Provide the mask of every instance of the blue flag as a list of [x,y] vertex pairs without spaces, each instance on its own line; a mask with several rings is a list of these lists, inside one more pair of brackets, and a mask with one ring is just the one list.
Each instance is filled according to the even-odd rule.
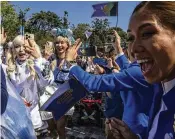
[[118,14],[118,2],[108,2],[110,3],[105,3],[92,5],[92,6],[94,10],[94,12],[91,17],[95,17],[110,16],[117,16]]

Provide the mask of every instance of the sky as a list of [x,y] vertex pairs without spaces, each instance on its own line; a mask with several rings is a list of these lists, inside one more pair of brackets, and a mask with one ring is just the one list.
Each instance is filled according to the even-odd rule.
[[[92,18],[91,19],[91,14],[92,16],[94,9],[93,11],[92,5],[101,3],[105,3],[105,1],[12,1],[11,3],[15,5],[17,5],[23,10],[26,8],[30,8],[31,10],[27,13],[26,18],[27,19],[31,17],[32,13],[40,12],[41,10],[46,11],[50,11],[54,12],[59,16],[63,17],[64,13],[64,11],[68,11],[68,15],[69,15],[68,19],[72,26],[73,23],[75,26],[80,23],[87,23],[91,25],[92,20],[96,17]],[[118,27],[122,28],[125,32],[127,30],[128,26],[129,19],[132,12],[135,7],[139,2],[137,1],[119,1],[118,6]],[[110,23],[110,27],[116,27],[117,17],[100,17],[100,19],[104,19],[106,18],[108,19]],[[20,8],[16,8],[18,12]]]

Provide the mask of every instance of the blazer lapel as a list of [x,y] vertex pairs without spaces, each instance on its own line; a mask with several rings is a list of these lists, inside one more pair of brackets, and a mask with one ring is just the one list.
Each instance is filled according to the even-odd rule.
[[163,100],[168,110],[169,110],[175,113],[175,106],[174,102],[175,96],[175,87],[173,87],[170,91],[163,96]]
[[149,132],[152,126],[154,118],[157,113],[160,109],[161,100],[163,93],[163,89],[161,84],[155,84],[154,87],[154,95],[152,104],[149,116],[149,119],[150,117],[147,133],[148,131],[147,135],[149,135]]

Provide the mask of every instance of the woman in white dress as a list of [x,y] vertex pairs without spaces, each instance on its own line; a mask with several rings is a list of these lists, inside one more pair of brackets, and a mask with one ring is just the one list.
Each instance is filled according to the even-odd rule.
[[46,122],[43,122],[40,115],[38,102],[39,98],[38,93],[41,88],[46,86],[47,85],[53,80],[53,75],[50,71],[49,75],[44,77],[42,74],[42,63],[43,61],[38,47],[34,40],[25,39],[23,36],[19,35],[13,41],[12,51],[11,55],[7,61],[7,73],[10,80],[17,90],[20,95],[23,99],[30,113],[33,125],[36,132],[37,133],[41,133],[37,131],[41,131],[46,132],[48,131],[46,130],[48,126]]
[[[23,101],[20,96],[17,92],[16,89],[7,77],[6,70],[7,66],[2,63],[1,58],[0,61],[0,69],[1,85],[1,89],[0,93],[1,99],[1,116],[0,129],[1,131],[0,138],[16,139],[14,138],[26,139],[30,138],[31,139],[36,139],[36,138],[30,115],[23,102]],[[4,45],[7,36],[5,35],[4,30],[2,27],[2,31],[0,34],[1,41],[0,44],[0,57],[1,57],[3,53],[3,49],[2,45]]]

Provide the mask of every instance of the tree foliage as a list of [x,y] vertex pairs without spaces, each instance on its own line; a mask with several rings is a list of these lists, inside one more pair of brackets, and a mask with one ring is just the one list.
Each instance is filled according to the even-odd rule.
[[40,46],[42,46],[45,42],[49,40],[49,41],[53,41],[53,38],[50,33],[51,29],[53,29],[55,27],[59,27],[61,28],[63,26],[62,19],[57,15],[53,12],[49,11],[45,12],[47,11],[41,11],[38,13],[34,13],[31,18],[30,18],[26,24],[26,30],[27,32],[35,34],[35,39]]
[[92,25],[93,33],[91,37],[90,38],[90,44],[98,46],[103,46],[105,43],[107,39],[107,35],[109,28],[109,24],[108,19],[100,19],[96,18],[96,19],[92,21]]
[[90,25],[88,24],[81,23],[79,24],[75,27],[74,25],[72,28],[74,37],[76,38],[80,38],[84,43],[86,40],[85,31],[90,30]]
[[7,33],[8,35],[8,40],[10,40],[14,38],[17,34],[17,31],[19,26],[19,22],[18,15],[15,10],[14,6],[9,3],[11,2],[5,1],[1,1],[1,15],[2,25]]
[[44,36],[46,32],[50,31],[52,28],[57,27],[61,27],[62,25],[62,23],[60,17],[53,12],[49,11],[45,12],[46,11],[41,11],[38,13],[34,13],[30,19],[28,20],[27,25],[27,31],[29,31],[33,33],[38,32],[38,31],[42,33],[45,33],[43,34]]
[[[51,29],[55,27],[65,28],[69,28],[70,23],[68,20],[68,12],[64,10],[64,16],[62,17],[58,16],[56,13],[49,11],[41,11],[33,14],[29,20],[25,22],[25,32],[31,33],[35,35],[35,39],[37,43],[41,46],[47,41],[53,41],[53,38],[50,33]],[[104,47],[106,43],[110,43],[111,39],[110,37],[113,35],[112,31],[113,29],[117,30],[117,31],[122,39],[123,42],[126,42],[127,38],[126,32],[125,32],[120,28],[112,27],[112,29],[109,25],[109,23],[108,19],[99,19],[97,18],[92,21],[91,25],[89,24],[84,23],[80,23],[76,26],[73,25],[72,29],[73,33],[75,39],[79,38],[84,42],[88,42],[91,44],[89,45],[94,45],[100,47]],[[23,11],[20,9],[19,15],[15,10],[15,6],[10,4],[12,3],[6,1],[2,1],[4,2],[1,2],[1,16],[3,20],[2,24],[7,32],[9,40],[10,39],[12,39],[17,35],[19,27],[21,24],[21,19],[25,19],[25,15],[30,9],[28,8]],[[88,41],[85,35],[85,30],[93,32],[91,33],[93,34],[89,37]]]
[[[127,36],[126,32],[124,32],[121,28],[117,27],[109,27],[109,24],[108,19],[97,19],[96,17],[96,19],[92,21],[92,25],[91,26],[88,24],[83,24],[81,23],[76,26],[76,28],[73,24],[72,30],[75,38],[79,38],[84,42],[89,42],[90,44],[91,45],[99,47],[103,47],[107,44],[105,43],[112,43],[113,37],[114,39],[113,30],[117,30],[117,31],[120,36],[122,40],[122,42],[126,42]],[[86,30],[91,31],[92,33],[88,40],[86,39],[85,34],[84,34]]]

